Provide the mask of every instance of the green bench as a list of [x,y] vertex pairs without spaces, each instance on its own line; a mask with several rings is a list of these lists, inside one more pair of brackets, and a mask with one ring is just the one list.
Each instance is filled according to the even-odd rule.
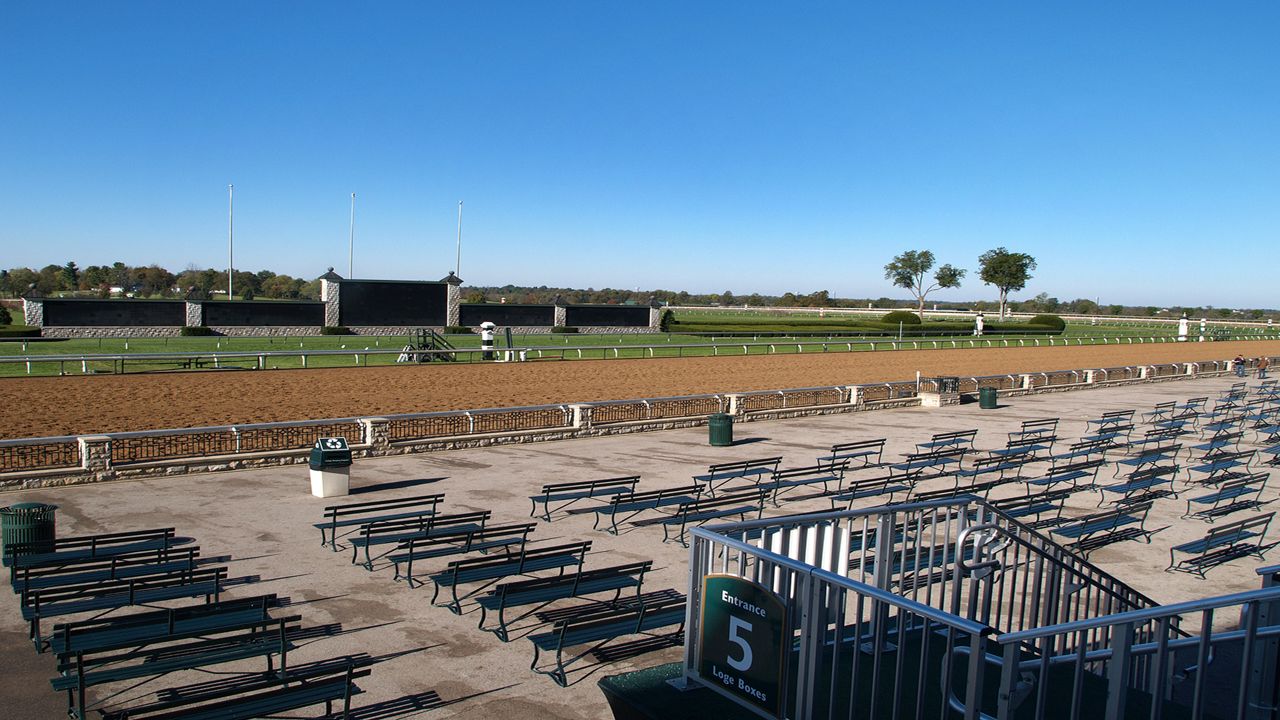
[[595,513],[593,529],[600,529],[600,523],[603,517],[608,516],[610,521],[609,526],[602,529],[611,534],[618,535],[618,524],[620,519],[625,522],[642,512],[693,501],[699,497],[704,486],[695,484],[694,485],[639,492],[634,492],[613,496],[606,505],[571,510],[570,513]]
[[755,479],[765,475],[770,475],[776,471],[782,460],[780,456],[741,461],[729,462],[708,465],[707,473],[693,476],[694,482],[702,484],[710,495],[714,495],[717,488],[735,480]]
[[562,509],[582,499],[632,493],[640,479],[638,475],[595,480],[548,484],[543,486],[541,493],[530,497],[532,505],[530,517],[534,517],[537,511],[538,503],[542,503],[544,508],[542,518],[550,523],[552,510],[551,503],[565,501],[555,509]]
[[131,578],[117,581],[99,582],[30,590],[22,594],[21,612],[23,618],[29,622],[31,639],[41,653],[46,643],[40,632],[41,621],[45,618],[90,612],[108,611],[130,606],[201,596],[212,602],[219,598],[228,573],[225,566]]
[[274,593],[260,596],[135,613],[127,615],[55,624],[49,638],[49,649],[59,656],[80,652],[93,652],[134,647],[164,640],[179,640],[238,627],[244,624],[270,620],[269,610],[280,606],[280,601]]
[[[287,653],[293,647],[288,638],[301,627],[297,625],[300,615],[274,619],[260,619],[211,632],[192,641],[156,647],[149,645],[124,651],[80,651],[60,656],[57,671],[61,674],[50,681],[54,692],[67,692],[68,716],[84,720],[86,708],[86,688],[102,684],[156,677],[172,672],[195,669],[256,658],[266,657],[268,673],[275,672],[274,655],[279,655],[281,673],[287,669]],[[171,638],[160,638],[157,642],[169,642]]]
[[[444,493],[438,493],[406,498],[331,506],[324,508],[324,521],[313,525],[321,532],[321,546],[329,545],[337,553],[336,537],[339,529],[354,528],[381,521],[410,519],[433,514],[444,498]],[[326,529],[330,538],[326,541]]]
[[1139,500],[1152,500],[1170,496],[1177,497],[1177,492],[1173,490],[1173,484],[1180,467],[1175,465],[1152,466],[1133,472],[1122,482],[1098,487],[1101,497],[1098,504],[1100,508],[1106,501],[1107,492],[1124,496],[1117,502],[1133,502]]
[[639,527],[659,525],[663,528],[663,542],[669,542],[673,528],[677,529],[675,537],[681,544],[687,547],[686,534],[689,526],[698,526],[712,520],[737,516],[744,520],[748,514],[754,511],[758,519],[762,515],[764,502],[768,492],[764,487],[715,498],[698,499],[680,504],[674,514],[634,521],[631,525]]
[[867,468],[878,467],[883,464],[883,449],[886,443],[886,439],[880,439],[833,444],[828,455],[816,458],[819,464],[833,464],[843,461],[847,464],[857,460],[861,462],[860,468]]
[[[470,558],[452,561],[441,571],[428,575],[434,586],[432,605],[447,607],[455,614],[461,614],[461,599],[458,593],[459,586],[548,570],[559,570],[562,575],[567,567],[581,566],[592,544],[589,540],[557,545],[533,547],[527,544],[521,548],[520,552],[500,557]],[[437,603],[441,588],[449,588],[452,600],[442,605]]]
[[365,558],[361,565],[372,572],[374,558],[371,548],[386,545],[397,545],[415,538],[426,538],[440,532],[483,529],[492,512],[487,510],[453,514],[425,515],[411,519],[382,520],[361,526],[358,536],[351,539],[352,555],[352,565],[357,563],[359,553],[363,549]]
[[[1263,560],[1266,552],[1278,543],[1265,543],[1265,536],[1274,512],[1214,528],[1201,539],[1173,546],[1170,550],[1170,564],[1165,571],[1184,572],[1198,575],[1203,579],[1209,569],[1246,555],[1254,555]],[[1179,561],[1175,559],[1177,552],[1189,556]]]
[[85,560],[141,551],[166,548],[179,543],[175,536],[175,528],[162,528],[129,532],[66,537],[48,541],[11,543],[6,546],[0,560],[13,571],[24,568],[45,567]]
[[[409,587],[414,587],[414,565],[416,561],[453,555],[502,549],[509,553],[513,547],[522,547],[527,543],[528,535],[537,527],[535,522],[500,526],[492,526],[481,529],[467,528],[441,532],[427,537],[416,537],[400,543],[389,557],[395,568],[394,581],[404,579]],[[406,568],[401,572],[402,563]]]
[[[1072,490],[1096,489],[1096,482],[1099,470],[1106,463],[1105,459],[1097,458],[1088,460],[1073,462],[1061,465],[1054,465],[1042,476],[1028,479],[1024,481],[1029,495],[1033,488],[1043,488],[1052,490],[1055,486],[1070,482]],[[1086,481],[1083,485],[1080,481]]]
[[[576,572],[549,578],[540,578],[499,584],[490,592],[477,598],[477,602],[481,609],[478,628],[492,632],[503,642],[509,641],[506,617],[506,609],[531,605],[542,605],[556,600],[583,597],[605,592],[615,592],[613,601],[617,601],[624,589],[634,588],[638,598],[642,587],[644,575],[652,566],[652,561],[643,561],[602,568],[587,570],[579,566]],[[497,613],[498,623],[495,628],[485,628],[485,622],[489,612]]]
[[1050,533],[1071,541],[1066,545],[1067,549],[1079,552],[1087,558],[1088,554],[1097,549],[1104,546],[1141,537],[1148,543],[1155,531],[1146,530],[1145,523],[1152,504],[1151,500],[1133,504],[1122,503],[1110,510],[1080,517],[1065,525],[1052,529]]
[[848,459],[819,465],[775,470],[767,481],[758,483],[757,487],[771,493],[771,500],[776,508],[779,504],[777,499],[782,492],[818,484],[823,486],[822,494],[817,497],[829,495],[829,483],[835,483],[837,491],[842,487],[849,464]]
[[[1074,488],[1066,488],[1023,497],[1014,497],[990,501],[993,506],[1008,516],[1026,524],[1033,529],[1039,529],[1056,526],[1063,522],[1062,514],[1066,500],[1078,490]],[[1051,513],[1050,517],[1044,516]]]
[[[333,659],[295,668],[285,673],[255,674],[230,683],[164,690],[157,693],[158,700],[148,704],[108,711],[101,711],[101,720],[245,720],[278,714],[324,703],[326,718],[345,718],[349,717],[351,697],[363,691],[353,681],[371,674],[368,666],[373,662],[367,655]],[[333,703],[341,703],[341,708],[335,716]]]
[[10,580],[16,594],[28,590],[99,581],[118,580],[169,571],[192,570],[201,564],[228,561],[228,556],[201,559],[199,547],[166,548],[114,555],[104,558],[88,558],[74,563],[43,567],[26,567],[15,569]]
[[898,475],[890,474],[877,477],[852,480],[844,489],[829,496],[834,511],[840,503],[845,504],[847,510],[852,510],[855,500],[884,495],[888,496],[887,502],[892,503],[894,494],[901,492],[906,493],[909,498],[915,483]]
[[[642,604],[637,607],[605,608],[596,611],[586,610],[577,616],[556,622],[549,631],[529,637],[534,646],[534,655],[530,669],[537,673],[550,676],[560,687],[567,687],[565,649],[590,644],[595,645],[628,635],[637,635],[676,625],[680,626],[668,636],[675,637],[683,633],[686,611],[686,599],[680,598],[663,600]],[[550,670],[540,670],[538,666],[542,652],[555,654],[555,667]],[[578,659],[579,655],[567,661]]]
[[[1260,502],[1260,497],[1265,488],[1270,473],[1262,472],[1223,482],[1215,492],[1191,498],[1187,502],[1187,510],[1182,517],[1202,519],[1212,523],[1215,519],[1242,510],[1258,507],[1264,503]],[[1193,509],[1193,506],[1200,506],[1200,509]]]

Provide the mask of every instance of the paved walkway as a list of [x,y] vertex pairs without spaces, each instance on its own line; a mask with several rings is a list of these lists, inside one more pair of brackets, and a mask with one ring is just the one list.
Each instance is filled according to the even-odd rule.
[[[372,573],[350,563],[350,555],[321,548],[314,527],[327,501],[310,497],[305,467],[289,467],[48,489],[0,495],[0,504],[35,500],[57,504],[60,536],[170,526],[197,540],[207,555],[230,554],[231,576],[259,576],[260,582],[231,590],[231,597],[271,592],[290,597],[307,626],[341,624],[341,631],[305,642],[290,663],[363,651],[381,658],[356,705],[371,708],[356,717],[525,718],[601,718],[609,711],[594,682],[602,676],[679,659],[680,649],[672,647],[604,665],[590,655],[571,665],[567,690],[529,671],[531,622],[519,622],[509,644],[475,628],[479,613],[470,608],[461,617],[430,605],[430,587],[413,589],[392,581],[391,569],[381,565]],[[1007,432],[1029,418],[1062,417],[1060,435],[1066,440],[1084,433],[1084,421],[1112,408],[1148,409],[1157,402],[1218,393],[1233,381],[1221,378],[1011,398],[995,410],[980,410],[976,404],[940,409],[918,408],[741,424],[735,428],[737,443],[729,448],[710,448],[703,428],[362,460],[353,469],[353,486],[363,491],[353,502],[445,491],[448,511],[493,510],[493,523],[527,520],[530,496],[544,483],[642,474],[641,489],[685,484],[710,463],[781,454],[784,466],[809,465],[833,443],[887,437],[886,455],[905,453],[933,432],[979,428],[978,448],[1002,447]],[[1147,527],[1170,526],[1150,543],[1128,542],[1096,551],[1090,559],[1163,603],[1258,587],[1255,558],[1240,559],[1210,572],[1210,581],[1164,572],[1169,546],[1204,534],[1207,524],[1177,519],[1186,502],[1173,498],[1158,501]],[[540,522],[534,538],[545,541],[592,540],[591,567],[652,558],[655,570],[646,579],[646,590],[686,589],[688,552],[676,544],[662,544],[659,528],[632,529],[618,537],[592,530],[589,515],[560,516],[550,523]],[[0,696],[9,717],[53,718],[62,714],[62,699],[49,689],[53,658],[33,653],[13,595],[0,592],[0,650],[9,661],[0,679]],[[157,689],[179,682],[176,675],[137,685],[114,687],[92,694],[110,706],[143,700]],[[827,502],[809,499],[766,510],[768,516],[831,509]],[[1072,514],[1091,512],[1098,496],[1083,492]],[[209,678],[187,673],[186,683]],[[1263,499],[1278,497],[1273,486]]]

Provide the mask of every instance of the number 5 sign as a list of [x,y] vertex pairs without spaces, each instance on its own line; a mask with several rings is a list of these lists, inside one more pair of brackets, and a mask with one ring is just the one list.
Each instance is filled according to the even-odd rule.
[[699,672],[703,681],[717,687],[743,702],[775,717],[781,717],[783,695],[782,674],[787,624],[785,604],[777,595],[760,585],[732,575],[706,575],[703,582]]

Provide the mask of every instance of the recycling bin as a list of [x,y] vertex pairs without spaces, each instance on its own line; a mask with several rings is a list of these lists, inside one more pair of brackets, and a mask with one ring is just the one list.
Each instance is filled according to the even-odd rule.
[[345,438],[319,438],[311,450],[309,459],[311,490],[313,496],[323,498],[349,495],[350,469],[352,462],[352,454]]

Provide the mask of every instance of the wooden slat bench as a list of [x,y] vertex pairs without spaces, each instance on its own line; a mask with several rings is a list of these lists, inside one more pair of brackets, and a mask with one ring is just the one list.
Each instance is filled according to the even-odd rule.
[[[1170,551],[1170,564],[1166,571],[1185,572],[1198,575],[1203,579],[1209,569],[1246,555],[1254,555],[1264,560],[1265,553],[1277,543],[1265,543],[1265,536],[1274,512],[1213,528],[1203,537],[1197,540],[1173,546]],[[1188,556],[1180,560],[1176,560],[1177,553]]]
[[41,621],[47,618],[90,612],[100,612],[136,605],[176,599],[204,596],[209,603],[219,598],[228,573],[224,566],[108,581],[29,590],[21,595],[21,610],[23,618],[29,622],[31,638],[40,652],[47,643],[40,630]]
[[[645,511],[674,506],[695,500],[700,496],[703,486],[699,484],[639,492],[614,496],[607,504],[588,508],[575,508],[570,513],[595,513],[593,529],[602,529],[611,534],[618,534],[619,521],[626,521]],[[606,515],[609,519],[608,527],[601,528],[600,523]]]
[[169,642],[171,638],[160,638],[157,642],[168,643],[161,648],[152,643],[122,652],[114,651],[77,652],[60,656],[57,668],[59,675],[50,681],[54,692],[67,692],[68,715],[84,720],[86,707],[85,689],[97,685],[159,676],[172,672],[206,667],[256,658],[266,658],[267,672],[275,672],[274,656],[279,655],[281,671],[287,669],[287,654],[293,647],[288,635],[299,630],[300,615],[260,620],[214,631],[194,640],[178,643]]
[[[562,575],[566,568],[581,566],[592,544],[589,540],[556,545],[544,546],[525,545],[519,552],[497,557],[469,558],[449,562],[443,571],[433,573],[428,576],[435,586],[431,600],[434,605],[447,607],[456,614],[461,614],[461,598],[457,589],[462,585],[496,580],[507,577],[549,570],[558,570]],[[442,605],[436,604],[441,588],[450,588],[451,600]]]
[[[366,525],[383,521],[410,519],[434,514],[444,498],[444,493],[431,494],[405,498],[330,506],[324,509],[324,521],[313,525],[321,532],[321,546],[330,545],[334,552],[338,551],[336,543],[337,532],[343,528],[357,529]],[[330,538],[326,541],[326,529]]]
[[878,439],[836,444],[832,445],[830,454],[816,458],[819,465],[824,463],[831,464],[846,461],[850,463],[856,460],[862,464],[858,467],[866,468],[877,467],[883,464],[883,450],[887,439]]
[[[503,642],[509,641],[506,609],[531,605],[541,605],[557,600],[582,597],[608,592],[614,593],[613,602],[617,601],[624,589],[633,589],[639,598],[645,573],[652,567],[652,561],[642,561],[588,570],[579,565],[575,571],[549,578],[540,578],[499,584],[490,592],[477,598],[477,604],[481,607],[478,629],[492,631]],[[493,628],[486,628],[485,623],[488,612],[497,612],[498,624]]]
[[632,493],[640,479],[639,475],[593,480],[557,483],[544,485],[540,494],[530,497],[532,505],[530,516],[534,518],[539,503],[543,503],[544,511],[541,517],[550,523],[553,510],[550,503],[565,501],[555,509],[562,509],[580,500],[584,499]]
[[1242,510],[1255,508],[1261,506],[1260,497],[1265,488],[1270,473],[1262,472],[1223,482],[1215,492],[1188,499],[1186,513],[1181,517],[1188,518],[1197,518],[1212,522],[1217,518]]
[[[293,710],[323,704],[327,718],[348,718],[351,697],[363,691],[352,681],[370,675],[371,658],[362,655],[324,661],[294,668],[285,673],[258,674],[246,676],[234,683],[221,683],[215,686],[197,685],[189,689],[179,688],[164,690],[157,694],[158,700],[152,703],[109,711],[101,711],[101,720],[241,720],[276,715]],[[342,704],[335,715],[334,703]]]
[[491,510],[449,514],[432,514],[410,519],[383,520],[361,526],[358,535],[350,540],[352,551],[352,565],[357,562],[359,552],[363,548],[365,557],[362,566],[369,570],[373,570],[374,557],[370,548],[387,545],[395,545],[417,538],[429,537],[439,532],[450,532],[483,529],[491,516]]
[[[388,558],[393,563],[395,570],[393,581],[404,579],[409,587],[415,586],[414,572],[414,563],[429,559],[500,549],[508,554],[523,547],[528,541],[528,535],[537,527],[535,522],[509,525],[491,526],[482,529],[468,528],[440,532],[432,535],[415,537],[401,542]],[[405,566],[402,573],[401,564]]]
[[1051,534],[1056,535],[1070,541],[1066,547],[1087,557],[1092,551],[1104,546],[1141,537],[1149,544],[1151,536],[1157,531],[1146,530],[1145,523],[1152,504],[1150,501],[1120,505],[1110,510],[1073,519],[1067,523],[1051,530]]
[[[675,625],[680,626],[669,635],[675,636],[683,632],[686,610],[685,599],[665,600],[644,604],[637,608],[607,608],[596,611],[587,611],[576,617],[558,621],[549,631],[529,636],[535,648],[530,669],[540,674],[548,675],[561,687],[567,686],[565,650],[572,647],[600,643],[628,635],[636,635]],[[537,667],[542,652],[554,653],[555,664],[552,670],[542,670]]]
[[764,500],[769,492],[763,488],[756,489],[718,497],[702,499],[680,504],[675,512],[670,515],[633,521],[631,525],[639,527],[657,525],[663,526],[663,543],[672,539],[671,533],[675,530],[675,537],[682,545],[687,546],[686,531],[691,526],[699,526],[709,521],[737,516],[744,521],[753,511],[758,519],[762,515]]
[[757,481],[760,476],[770,475],[776,471],[782,460],[781,456],[723,463],[709,465],[707,473],[693,476],[694,482],[703,484],[709,494],[714,495],[716,489],[732,481],[745,479]]

